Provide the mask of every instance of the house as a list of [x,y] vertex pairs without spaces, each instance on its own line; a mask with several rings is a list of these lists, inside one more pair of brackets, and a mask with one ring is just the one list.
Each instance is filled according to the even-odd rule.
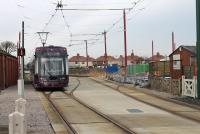
[[[143,58],[136,55],[134,55],[133,51],[130,56],[129,54],[127,57],[127,65],[136,64],[141,63],[145,60]],[[125,59],[121,54],[118,59],[117,57],[117,64],[120,66],[124,66],[125,62]]]
[[[73,68],[74,67],[87,67],[87,58],[83,56],[82,56],[79,54],[77,54],[77,55],[70,58],[69,61],[69,67]],[[93,66],[93,62],[95,59],[91,57],[88,56],[88,67]]]
[[117,64],[120,66],[124,66],[125,60],[123,56],[121,55],[120,54],[119,58],[115,59],[117,60]]
[[149,58],[149,62],[150,61],[154,62],[159,61],[166,58],[164,57],[166,56],[161,55],[158,51],[155,56],[154,54],[153,56]]
[[197,70],[196,65],[196,46],[182,46],[184,45],[180,46],[173,52],[169,55],[170,59],[170,70],[171,76],[173,79],[177,79],[182,77],[182,75],[185,75],[186,78],[190,78],[196,75]]
[[[96,65],[99,66],[104,66],[106,62],[106,60],[105,56],[101,56],[99,57],[94,61],[96,61]],[[112,56],[107,56],[107,64],[117,64],[117,59]]]
[[143,60],[143,58],[136,55],[135,56],[133,52],[132,51],[131,55],[127,56],[127,65],[136,64],[141,63]]

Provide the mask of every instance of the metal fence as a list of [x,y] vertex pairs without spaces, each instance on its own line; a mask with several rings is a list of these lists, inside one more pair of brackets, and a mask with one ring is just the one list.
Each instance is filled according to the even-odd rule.
[[149,64],[134,64],[132,65],[128,65],[128,69],[127,73],[128,71],[128,76],[134,76],[147,73],[148,71],[149,73]]
[[151,76],[155,76],[168,77],[170,76],[170,62],[168,61],[159,61],[157,62],[153,62],[149,63],[149,73]]
[[1,54],[0,52],[0,90],[7,88],[9,86],[17,84],[18,74],[18,62],[16,57],[9,55],[5,54]]

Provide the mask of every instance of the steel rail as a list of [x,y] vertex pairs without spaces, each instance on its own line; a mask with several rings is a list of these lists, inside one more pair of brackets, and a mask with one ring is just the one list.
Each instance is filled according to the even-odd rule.
[[[151,102],[144,101],[140,99],[128,94],[127,92],[123,92],[119,90],[120,87],[124,87],[124,84],[116,84],[117,86],[117,88],[115,88],[111,86],[104,84],[101,82],[97,81],[93,79],[92,78],[93,82],[94,80],[95,82],[110,88],[126,96],[136,100],[143,103],[159,109],[165,111],[166,111],[174,115],[187,119],[194,121],[198,123],[200,123],[200,120],[186,116],[185,116],[181,114],[179,114],[179,111],[173,111],[166,108],[164,108],[155,104],[149,103]],[[174,103],[180,105],[187,106],[191,108],[195,109],[199,111],[199,108],[198,108],[193,105],[187,104],[183,102],[181,102],[174,100],[169,99],[157,96],[157,95],[150,94],[140,91],[141,92],[150,96],[160,99]],[[111,81],[110,83],[112,83]],[[194,112],[196,112],[195,110]]]
[[57,107],[52,101],[50,98],[50,95],[55,91],[51,91],[49,94],[45,94],[45,92],[43,92],[43,93],[46,98],[50,103],[50,104],[55,112],[58,113],[59,116],[63,123],[63,124],[68,131],[70,131],[71,134],[78,134],[76,131],[71,125],[65,118],[62,112],[60,112],[60,111]]
[[[88,105],[76,97],[75,98],[74,93],[78,88],[81,84],[80,80],[76,77],[75,77],[77,81],[77,83],[75,87],[71,90],[72,91],[68,93],[63,90],[60,91],[67,96],[71,95],[69,96],[80,104],[89,109],[98,115],[112,123],[129,134],[138,134],[135,132],[123,125],[119,122],[113,119],[107,115],[103,114],[102,112],[98,111],[92,107]],[[67,129],[68,130],[72,133],[74,134],[78,134],[74,128],[72,127],[71,123],[66,120],[65,117],[61,111],[57,107],[50,98],[50,96],[54,91],[51,90],[51,92],[47,94],[44,91],[43,93],[44,95],[50,103],[54,111],[58,113],[59,116],[62,120]]]
[[[78,87],[76,88],[74,88],[70,93],[70,94],[74,100],[75,100],[87,108],[91,110],[102,117],[114,124],[123,130],[130,134],[138,134],[135,132],[123,125],[119,122],[113,119],[107,115],[102,113],[103,112],[98,111],[94,108],[85,103],[76,97],[75,98],[74,93]],[[79,85],[81,84],[80,80],[78,78],[76,79],[79,83]],[[65,92],[64,92],[64,94],[69,94]]]

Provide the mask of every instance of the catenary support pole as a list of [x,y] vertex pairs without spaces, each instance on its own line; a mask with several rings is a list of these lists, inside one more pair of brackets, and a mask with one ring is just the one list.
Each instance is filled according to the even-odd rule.
[[197,30],[197,40],[196,44],[197,50],[197,96],[200,100],[200,0],[196,0],[196,20],[197,28],[196,26]]
[[[24,21],[22,21],[22,48],[24,48]],[[24,56],[22,56],[22,80],[24,77]]]
[[124,8],[123,12],[123,16],[124,28],[124,44],[125,58],[125,68],[127,68],[127,44],[126,31],[126,12]]
[[[24,98],[24,56],[20,56],[21,58],[21,65],[20,70],[21,68],[20,74],[20,78],[18,80],[18,95],[20,98]],[[22,48],[24,48],[24,20],[22,23]]]
[[107,39],[106,34],[107,34],[105,30],[104,33],[104,39],[105,51],[105,65],[109,64],[108,63],[107,56]]
[[123,16],[124,28],[124,44],[125,58],[125,73],[124,82],[128,81],[127,80],[127,40],[126,31],[127,33],[126,26],[126,11],[124,8],[123,12]]
[[[15,101],[15,112],[9,114],[9,134],[27,134],[27,132],[26,128],[27,128],[26,118],[25,114],[26,115],[25,111],[26,107],[26,100],[22,98],[24,98],[24,71],[23,73],[24,67],[24,56],[25,52],[23,48],[24,48],[24,22],[22,22],[22,48],[18,49],[18,55],[20,56],[21,60],[21,75],[19,79],[18,80],[18,95],[19,99]],[[20,36],[19,37],[20,39]]]
[[[21,68],[20,67],[20,56],[18,54],[18,80],[21,76],[20,75]],[[19,38],[18,45],[18,49],[21,48],[21,32],[19,32]]]
[[154,41],[152,39],[152,59],[150,60],[154,61]]
[[86,54],[87,66],[88,68],[88,47],[87,40],[85,40],[86,46]]

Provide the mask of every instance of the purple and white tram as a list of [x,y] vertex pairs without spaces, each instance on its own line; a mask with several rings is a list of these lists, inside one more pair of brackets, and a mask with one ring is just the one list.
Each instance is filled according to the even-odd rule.
[[44,47],[37,47],[35,51],[35,59],[34,78],[33,83],[35,88],[39,89],[40,88],[62,88],[68,86],[69,79],[68,70],[68,55],[67,50],[65,47],[53,46],[46,46]]

